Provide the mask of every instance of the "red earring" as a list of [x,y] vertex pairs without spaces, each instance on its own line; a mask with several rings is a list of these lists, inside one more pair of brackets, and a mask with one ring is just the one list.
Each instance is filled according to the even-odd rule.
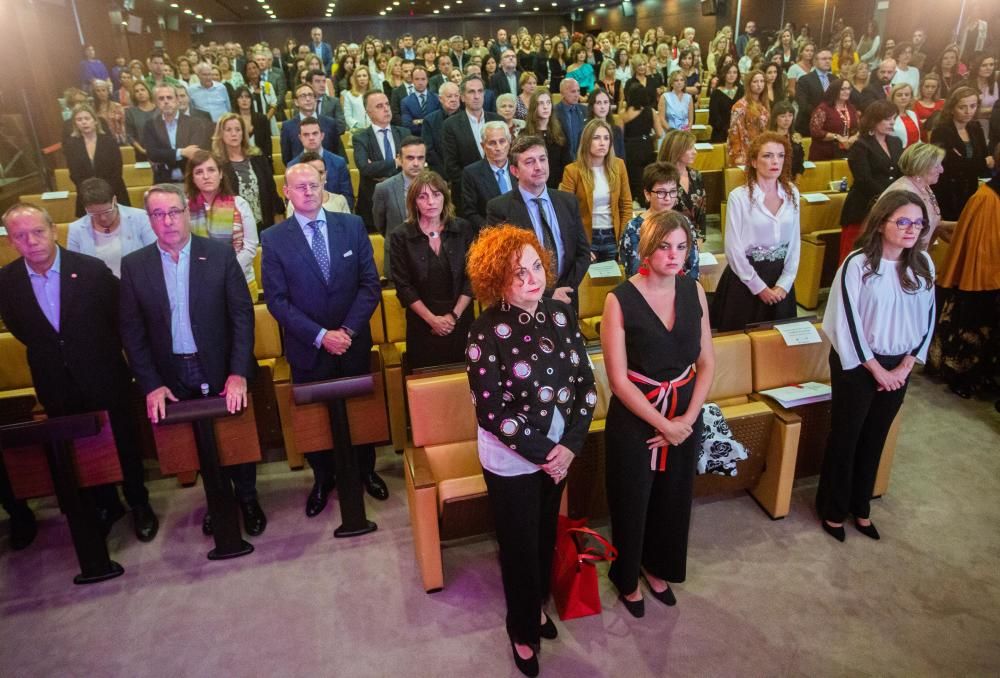
[[647,264],[648,263],[645,259],[640,265],[638,269],[638,273],[642,276],[648,276],[650,271]]

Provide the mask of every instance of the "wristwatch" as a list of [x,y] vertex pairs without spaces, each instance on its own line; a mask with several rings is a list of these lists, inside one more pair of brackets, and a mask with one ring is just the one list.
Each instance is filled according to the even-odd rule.
[[340,329],[344,332],[353,340],[356,336],[356,332],[350,328],[346,327],[347,326],[342,326]]

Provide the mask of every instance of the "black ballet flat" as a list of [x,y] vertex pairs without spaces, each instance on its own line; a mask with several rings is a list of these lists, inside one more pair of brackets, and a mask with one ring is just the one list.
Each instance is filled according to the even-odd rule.
[[973,392],[969,386],[965,384],[956,382],[949,383],[949,389],[955,394],[964,399],[971,399]]
[[861,533],[874,540],[880,540],[880,535],[872,522],[866,526],[862,525],[855,519],[854,524],[855,528]]
[[554,623],[550,617],[546,614],[546,620],[540,627],[539,633],[541,638],[549,640],[555,640],[558,636],[558,632]]
[[840,542],[844,542],[846,538],[846,533],[843,525],[836,527],[829,524],[826,520],[822,520],[821,525],[824,531]]
[[677,602],[676,598],[669,584],[666,590],[658,592],[654,589],[646,576],[644,574],[642,577],[646,583],[652,596],[662,603],[668,606],[675,606]]
[[620,595],[619,598],[627,610],[634,618],[643,618],[645,613],[644,598],[637,601],[629,601],[624,595]]
[[511,647],[515,664],[520,672],[524,675],[533,678],[539,675],[540,668],[537,656],[537,652],[527,659],[522,658],[519,654],[513,641],[511,641]]

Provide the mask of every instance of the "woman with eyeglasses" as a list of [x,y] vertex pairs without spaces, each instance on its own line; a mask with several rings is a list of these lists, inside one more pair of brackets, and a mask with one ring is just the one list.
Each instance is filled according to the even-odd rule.
[[860,114],[850,101],[851,96],[854,88],[849,81],[831,76],[828,89],[824,93],[821,101],[812,112],[809,124],[812,141],[809,151],[809,161],[841,159],[846,158],[851,147],[858,138]]
[[858,249],[850,254],[835,275],[823,322],[824,332],[831,341],[830,364],[832,395],[830,432],[816,496],[816,508],[823,530],[842,543],[846,538],[844,522],[852,515],[856,530],[875,541],[881,537],[870,519],[870,501],[883,448],[891,426],[903,402],[912,367],[926,360],[934,327],[935,310],[934,267],[930,256],[918,246],[922,233],[930,227],[922,198],[908,191],[892,191],[881,196],[868,215]]
[[78,188],[78,193],[85,210],[85,215],[68,226],[67,250],[100,258],[116,277],[120,278],[120,264],[123,257],[156,241],[156,236],[151,227],[149,218],[144,209],[118,204],[113,187],[104,179],[93,177],[83,181]]

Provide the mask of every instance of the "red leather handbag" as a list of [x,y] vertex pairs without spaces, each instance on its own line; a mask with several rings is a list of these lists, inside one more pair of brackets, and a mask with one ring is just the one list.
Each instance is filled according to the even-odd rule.
[[552,593],[560,619],[565,620],[598,614],[602,611],[595,562],[616,560],[618,554],[616,548],[599,533],[586,527],[586,519],[572,520],[560,514],[558,521],[555,553],[552,570]]

